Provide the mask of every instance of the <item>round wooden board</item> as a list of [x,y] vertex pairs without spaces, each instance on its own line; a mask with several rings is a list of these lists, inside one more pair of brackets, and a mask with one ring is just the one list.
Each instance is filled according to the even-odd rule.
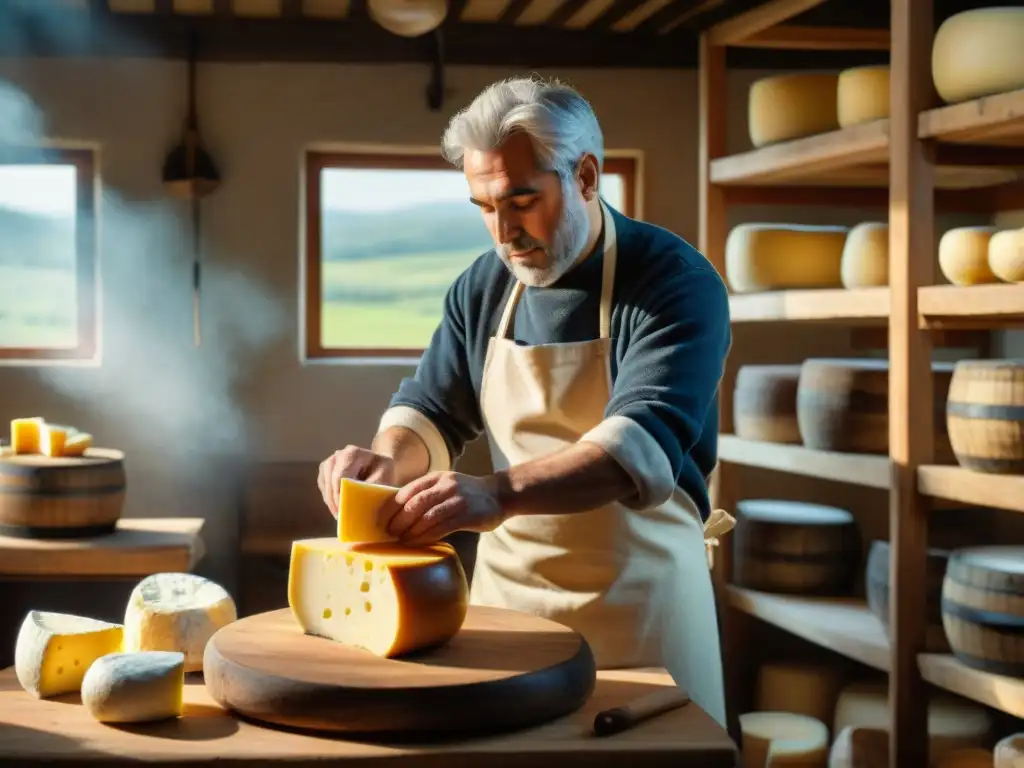
[[594,690],[596,671],[592,653],[582,636],[561,624],[505,609],[471,606],[460,633],[442,648],[391,660],[323,638],[304,634],[288,608],[243,618],[219,630],[206,645],[203,675],[208,692],[218,703],[245,716],[282,726],[370,735],[404,735],[416,738],[511,730],[549,721],[581,708]]

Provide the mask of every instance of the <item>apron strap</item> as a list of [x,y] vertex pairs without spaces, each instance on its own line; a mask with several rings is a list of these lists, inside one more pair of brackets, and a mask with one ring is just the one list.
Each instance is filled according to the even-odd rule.
[[497,338],[507,338],[515,306],[524,288],[524,284],[520,281],[516,280],[512,287],[510,295],[501,317],[497,331]]
[[735,519],[724,510],[716,509],[710,515],[703,528],[709,570],[713,568],[714,558],[714,548],[720,546],[720,537],[733,529],[736,523]]

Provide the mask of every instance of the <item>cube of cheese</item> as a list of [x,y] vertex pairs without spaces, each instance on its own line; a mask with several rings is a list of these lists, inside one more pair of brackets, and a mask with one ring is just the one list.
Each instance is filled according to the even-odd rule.
[[22,623],[16,642],[15,657],[16,678],[25,690],[39,698],[80,691],[84,674],[97,658],[122,650],[123,626],[76,615],[31,610]]
[[395,544],[369,544],[349,545],[332,538],[293,541],[290,564],[288,602],[296,621],[305,632],[366,650],[378,656],[391,657],[445,644],[458,633],[467,615],[469,591],[465,572],[453,547],[445,542],[425,547],[405,547]]
[[11,419],[11,443],[15,454],[34,454],[39,453],[40,445],[41,431],[45,423],[43,417],[31,417]]
[[384,518],[383,514],[400,488],[343,478],[340,485],[338,509],[338,540],[347,543],[381,543],[392,542],[397,539],[386,530],[391,517]]
[[180,716],[183,710],[185,655],[179,652],[155,651],[113,653],[98,659],[85,674],[81,689],[83,706],[96,721],[108,723],[127,723],[156,721]]
[[84,454],[92,444],[93,439],[91,434],[80,432],[70,433],[64,446],[64,456],[73,457],[83,456]]
[[64,451],[68,435],[67,429],[56,425],[47,424],[43,424],[40,430],[39,439],[39,452],[48,457],[60,457],[64,456]]

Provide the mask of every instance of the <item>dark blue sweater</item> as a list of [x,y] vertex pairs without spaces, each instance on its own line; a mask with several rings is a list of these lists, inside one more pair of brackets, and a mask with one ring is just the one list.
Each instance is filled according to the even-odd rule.
[[[624,425],[655,455],[662,451],[667,461],[643,461],[631,468],[625,452],[610,450],[643,487],[647,474],[650,486],[632,506],[642,508],[663,502],[676,485],[692,498],[706,521],[710,511],[706,479],[717,462],[718,416],[718,387],[731,341],[728,296],[724,283],[709,261],[682,238],[662,228],[628,218],[610,208],[616,229],[618,252],[611,320],[613,394],[605,413],[619,426]],[[488,341],[494,334],[515,279],[492,249],[475,260],[456,280],[446,294],[443,317],[413,376],[403,380],[389,408],[425,416],[437,429],[449,456],[432,459],[432,467],[447,466],[484,430],[478,401]],[[529,345],[590,340],[599,337],[599,304],[603,258],[600,244],[595,253],[548,288],[527,287],[516,306],[512,335],[517,342]]]

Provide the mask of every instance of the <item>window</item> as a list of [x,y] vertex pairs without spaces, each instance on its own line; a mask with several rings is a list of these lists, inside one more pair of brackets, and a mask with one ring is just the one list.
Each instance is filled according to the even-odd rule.
[[87,359],[93,356],[97,345],[94,218],[95,201],[93,156],[90,150],[0,148],[0,359]]
[[[306,358],[418,356],[426,347],[442,315],[443,300],[448,287],[472,261],[494,245],[478,209],[471,205],[464,174],[433,154],[383,154],[379,155],[308,153],[306,173]],[[629,216],[636,216],[636,159],[612,156],[606,159],[600,191],[609,205]]]

